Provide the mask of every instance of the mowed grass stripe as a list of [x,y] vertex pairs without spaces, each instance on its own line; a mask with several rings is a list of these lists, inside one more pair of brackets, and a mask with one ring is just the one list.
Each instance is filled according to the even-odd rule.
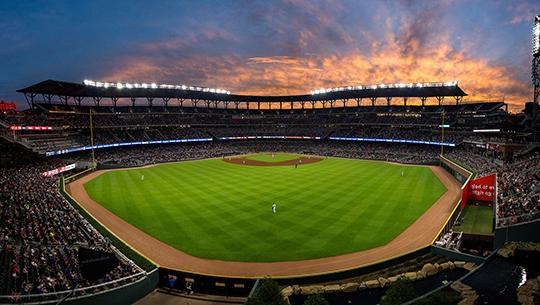
[[[108,172],[85,184],[86,189],[92,198],[114,213],[151,235],[189,254],[201,257],[237,261],[289,261],[323,257],[359,251],[382,245],[393,239],[422,214],[438,198],[446,191],[429,168],[404,166],[372,161],[332,158],[327,158],[320,162],[302,165],[296,169],[292,166],[260,167],[231,164],[219,159],[213,159],[165,164],[147,168]],[[273,202],[278,203],[278,212],[273,214],[270,207]],[[290,154],[278,155],[273,159],[290,158]]]

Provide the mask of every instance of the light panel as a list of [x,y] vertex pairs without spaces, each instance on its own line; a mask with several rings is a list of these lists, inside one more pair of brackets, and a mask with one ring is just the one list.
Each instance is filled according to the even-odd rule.
[[396,88],[414,88],[453,87],[458,85],[457,81],[450,81],[446,82],[435,82],[413,83],[400,83],[382,84],[362,85],[342,87],[328,88],[324,88],[316,89],[309,92],[313,95],[319,94],[323,94],[331,92],[335,92],[357,90],[366,90],[370,89],[373,90],[377,89]]
[[222,89],[195,86],[177,85],[166,84],[148,83],[124,83],[120,82],[114,83],[94,81],[93,80],[85,79],[83,82],[84,85],[102,88],[130,89],[140,89],[138,88],[147,89],[160,89],[197,91],[216,94],[224,94],[229,95],[232,93],[230,91]]

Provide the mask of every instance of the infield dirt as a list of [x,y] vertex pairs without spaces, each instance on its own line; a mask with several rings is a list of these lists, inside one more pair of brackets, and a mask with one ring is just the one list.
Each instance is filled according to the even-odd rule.
[[247,156],[242,156],[240,157],[224,157],[223,160],[224,162],[241,165],[260,166],[285,166],[302,165],[314,163],[324,160],[324,158],[311,156],[301,156],[298,158],[289,160],[274,162],[269,162],[251,159]]

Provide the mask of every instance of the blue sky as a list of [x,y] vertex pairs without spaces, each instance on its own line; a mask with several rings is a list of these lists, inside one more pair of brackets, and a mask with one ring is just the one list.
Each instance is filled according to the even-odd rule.
[[14,90],[47,79],[80,82],[84,79],[131,82],[154,82],[220,87],[236,93],[265,94],[298,94],[322,87],[392,82],[441,81],[456,80],[469,95],[468,100],[505,100],[513,109],[519,109],[532,97],[530,81],[530,52],[532,17],[540,12],[540,2],[523,0],[513,1],[448,0],[436,1],[302,1],[298,0],[262,1],[0,1],[0,71],[0,99],[18,102],[21,107],[25,105],[23,96]]

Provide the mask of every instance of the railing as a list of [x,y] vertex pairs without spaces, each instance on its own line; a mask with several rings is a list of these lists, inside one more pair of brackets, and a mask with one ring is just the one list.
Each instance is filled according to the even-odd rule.
[[15,303],[40,303],[50,301],[60,300],[69,296],[69,298],[73,298],[92,295],[113,289],[125,287],[145,279],[148,273],[142,270],[141,272],[119,279],[108,282],[86,287],[78,288],[70,290],[39,294],[32,294],[22,295],[18,294],[8,295],[0,295],[0,304]]
[[503,217],[505,218],[499,217],[497,217],[496,222],[496,228],[502,228],[511,226],[515,225],[519,225],[529,223],[540,219],[540,211],[538,212],[523,214],[517,216]]

